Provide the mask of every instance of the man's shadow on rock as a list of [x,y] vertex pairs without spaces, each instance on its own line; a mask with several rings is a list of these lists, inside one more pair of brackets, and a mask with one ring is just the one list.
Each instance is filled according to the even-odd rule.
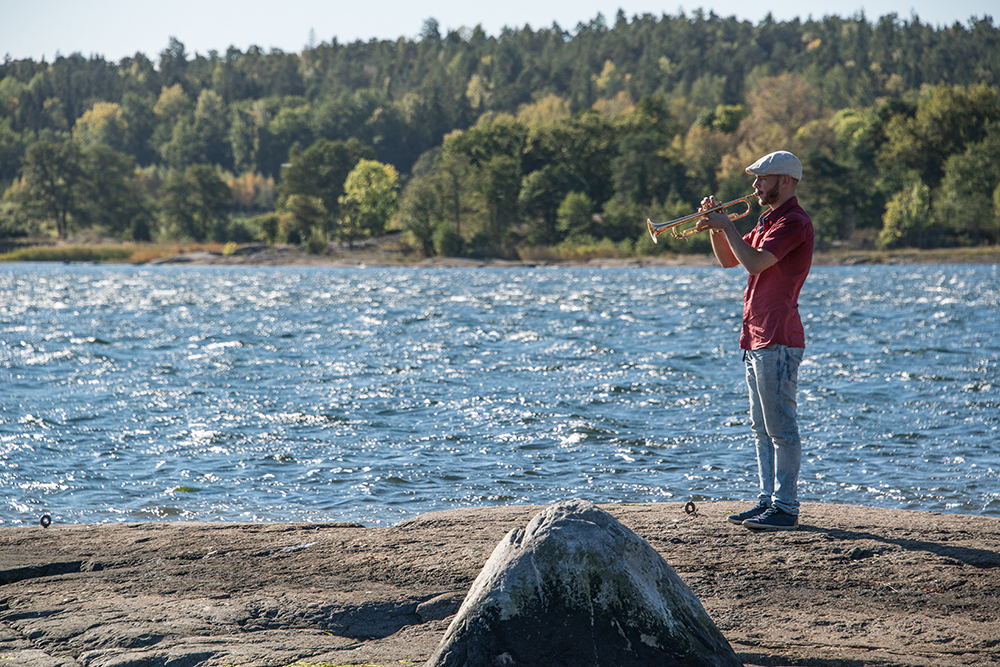
[[[930,553],[978,568],[1000,568],[1000,553],[982,549],[950,546],[934,542],[918,540],[886,537],[868,532],[824,528],[802,524],[799,528],[799,533],[810,533],[823,536],[832,541],[860,541],[865,540],[898,546],[906,551],[917,551]],[[838,658],[828,659],[814,657],[797,659],[761,653],[741,652],[736,655],[745,664],[767,667],[771,666],[804,667],[865,667],[867,661]],[[855,561],[873,557],[876,551],[858,546],[844,556]]]
[[737,653],[737,657],[745,664],[764,667],[865,667],[870,664],[862,660],[811,658],[797,659],[758,653]]
[[[837,529],[830,529],[807,525],[801,525],[798,531],[825,535],[832,540],[854,541],[867,540],[895,545],[906,551],[923,551],[947,558],[978,568],[993,568],[1000,567],[1000,553],[982,549],[950,546],[934,542],[900,538],[891,538],[871,533]],[[874,550],[857,547],[846,555],[851,560],[861,560],[875,556]]]

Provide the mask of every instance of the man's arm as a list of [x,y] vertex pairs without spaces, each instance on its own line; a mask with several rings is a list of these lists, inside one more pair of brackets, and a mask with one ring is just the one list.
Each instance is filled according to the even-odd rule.
[[730,268],[740,264],[752,275],[759,274],[777,263],[778,259],[774,254],[767,250],[754,248],[743,239],[728,216],[722,213],[717,212],[707,215],[699,224],[698,229],[711,229],[711,244],[716,257],[724,268]]
[[711,245],[713,252],[720,264],[724,268],[731,268],[739,264],[739,260],[734,253],[725,234],[721,232],[717,232],[713,230],[710,234]]
[[[729,249],[729,253],[736,262],[744,267],[750,275],[758,275],[778,262],[778,258],[768,250],[754,248],[744,240],[735,228],[734,224],[727,219],[728,224],[720,234],[712,233],[713,250],[717,242],[716,237],[722,237]],[[722,263],[726,269],[736,265],[734,262],[728,265]]]

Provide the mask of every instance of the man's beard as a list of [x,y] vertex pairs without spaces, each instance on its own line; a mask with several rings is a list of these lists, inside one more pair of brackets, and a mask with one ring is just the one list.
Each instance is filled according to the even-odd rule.
[[769,192],[762,192],[758,194],[759,205],[764,206],[768,206],[776,202],[779,198],[780,182],[777,182]]

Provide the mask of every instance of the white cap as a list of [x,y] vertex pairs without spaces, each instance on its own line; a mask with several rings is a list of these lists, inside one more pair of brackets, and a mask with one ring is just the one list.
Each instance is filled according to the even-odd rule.
[[746,173],[757,176],[780,175],[788,175],[797,180],[801,180],[802,174],[802,165],[798,158],[793,154],[787,151],[776,151],[761,158],[747,168]]

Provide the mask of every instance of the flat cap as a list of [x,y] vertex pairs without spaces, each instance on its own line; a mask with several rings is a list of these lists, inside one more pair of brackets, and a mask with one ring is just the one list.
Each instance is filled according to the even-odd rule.
[[802,166],[800,160],[793,154],[787,151],[776,151],[761,158],[745,169],[747,173],[757,176],[780,175],[788,175],[797,180],[802,180]]

